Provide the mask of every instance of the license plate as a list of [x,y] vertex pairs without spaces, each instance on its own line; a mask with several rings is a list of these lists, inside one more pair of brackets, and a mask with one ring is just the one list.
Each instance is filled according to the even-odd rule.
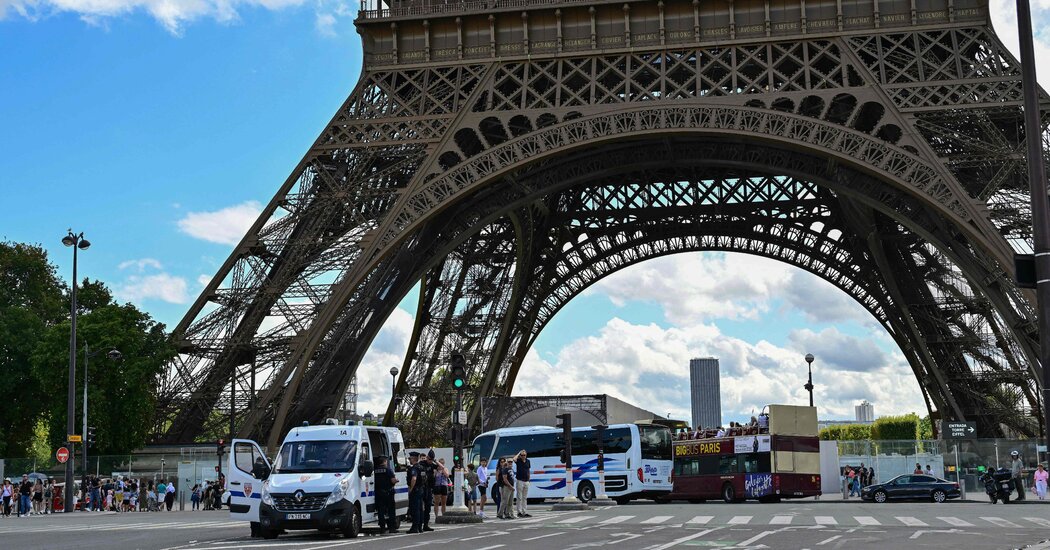
[[286,515],[286,520],[307,520],[311,519],[311,514],[307,513],[291,513]]

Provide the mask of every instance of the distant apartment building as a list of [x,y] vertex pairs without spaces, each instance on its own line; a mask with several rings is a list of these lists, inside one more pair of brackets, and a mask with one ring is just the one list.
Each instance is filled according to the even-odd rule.
[[690,360],[690,389],[692,420],[693,427],[715,427],[722,426],[719,363],[718,358],[695,358]]
[[855,411],[856,421],[859,423],[873,423],[875,418],[872,404],[871,404],[865,400],[860,404],[855,406]]

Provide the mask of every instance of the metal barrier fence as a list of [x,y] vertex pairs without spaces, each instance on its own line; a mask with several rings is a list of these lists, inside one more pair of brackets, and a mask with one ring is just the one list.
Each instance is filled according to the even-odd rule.
[[984,491],[978,480],[985,468],[1011,467],[1012,460],[1010,453],[1015,450],[1020,453],[1026,474],[1027,485],[1031,486],[1031,475],[1038,463],[1047,464],[1046,446],[1035,440],[997,439],[961,439],[957,440],[894,440],[880,441],[864,440],[838,441],[839,465],[858,467],[862,462],[866,466],[875,468],[875,483],[882,482],[901,474],[911,474],[917,462],[924,471],[928,464],[936,476],[961,483],[967,491]]

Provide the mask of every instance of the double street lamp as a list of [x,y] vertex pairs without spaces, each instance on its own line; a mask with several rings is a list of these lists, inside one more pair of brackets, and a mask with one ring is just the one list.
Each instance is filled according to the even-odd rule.
[[[76,234],[70,229],[62,241],[65,246],[73,248],[73,272],[71,290],[71,326],[70,339],[67,407],[67,431],[66,446],[69,456],[73,456],[73,443],[69,441],[75,430],[75,383],[76,361],[76,326],[77,304],[77,271],[78,251],[90,248],[90,242],[84,238],[83,232]],[[64,512],[69,513],[74,512],[74,479],[73,464],[72,460],[67,460],[65,470]]]

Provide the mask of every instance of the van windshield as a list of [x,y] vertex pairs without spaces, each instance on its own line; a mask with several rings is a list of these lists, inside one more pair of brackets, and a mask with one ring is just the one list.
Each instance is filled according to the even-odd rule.
[[284,444],[276,460],[273,474],[300,473],[348,472],[354,467],[357,445],[355,441],[341,441],[310,441],[288,442]]

